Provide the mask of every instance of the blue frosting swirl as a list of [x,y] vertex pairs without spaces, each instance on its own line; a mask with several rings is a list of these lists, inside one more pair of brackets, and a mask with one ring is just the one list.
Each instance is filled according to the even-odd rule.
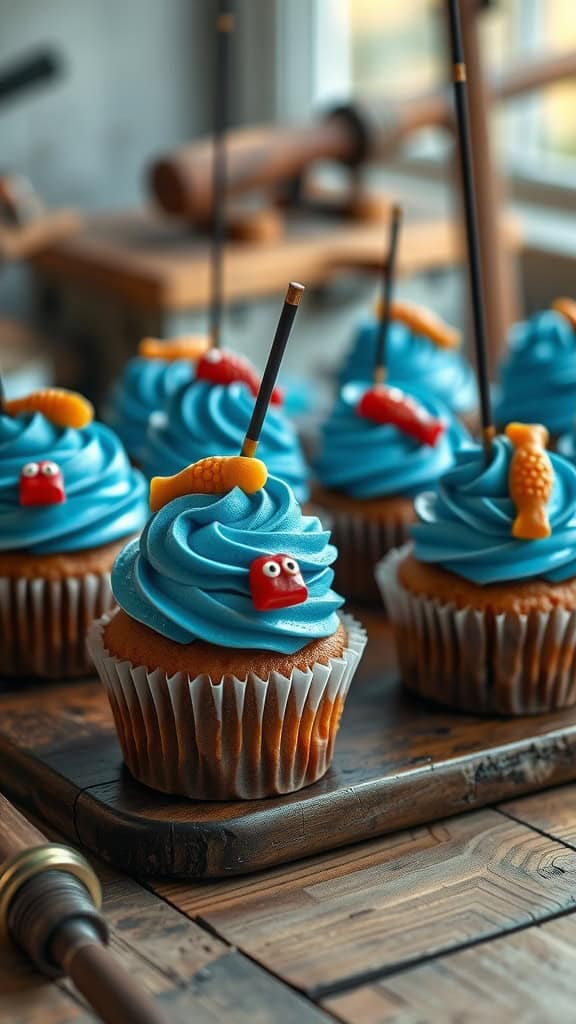
[[140,459],[147,426],[150,415],[157,410],[163,409],[168,399],[180,385],[188,382],[194,377],[194,366],[191,360],[177,360],[173,361],[135,357],[127,363],[122,374],[112,387],[104,411],[103,418],[118,434],[130,456],[136,461]]
[[433,487],[440,476],[454,464],[454,450],[469,442],[469,436],[464,428],[438,400],[412,387],[408,390],[425,408],[430,414],[445,421],[448,427],[434,446],[423,445],[391,424],[380,425],[358,415],[355,407],[367,385],[355,382],[345,385],[331,415],[323,426],[320,452],[315,464],[317,475],[323,487],[361,499],[375,498],[395,495],[411,497],[423,490]]
[[[477,392],[475,376],[472,367],[458,350],[442,349],[428,338],[413,333],[409,327],[400,321],[394,321],[390,324],[386,345],[386,355],[388,382],[404,390],[409,390],[412,386],[424,388],[458,415],[473,411],[477,405]],[[359,381],[372,381],[378,328],[378,322],[373,318],[361,322],[340,374],[340,382]]]
[[548,510],[552,531],[549,538],[530,541],[518,540],[511,535],[516,512],[508,492],[508,476],[513,447],[507,438],[498,436],[493,443],[491,464],[485,465],[483,449],[479,446],[460,451],[456,457],[458,464],[439,481],[437,494],[423,494],[415,501],[419,521],[411,530],[415,545],[414,552],[418,560],[437,564],[461,577],[478,584],[540,578],[553,582],[561,581],[576,576],[576,468],[561,456],[550,453],[555,479]]
[[[225,387],[202,380],[180,386],[169,400],[163,413],[155,414],[150,421],[141,461],[142,470],[150,477],[175,474],[191,463],[211,455],[238,455],[254,408],[254,398],[244,383],[236,382]],[[276,408],[272,406],[267,411],[258,446],[258,455],[266,464],[270,473],[287,482],[292,487],[299,502],[306,500],[309,494],[307,469],[294,428]]]
[[553,310],[546,310],[515,326],[510,334],[508,354],[501,367],[497,400],[495,404],[495,416],[498,423],[504,425],[512,421],[543,423],[553,435],[571,430],[576,417],[576,334],[567,319]]
[[[14,417],[0,416],[0,551],[22,550],[36,554],[75,552],[113,542],[138,532],[144,524],[148,515],[147,487],[143,476],[132,468],[121,442],[111,430],[96,421],[81,430],[57,427],[38,412]],[[22,507],[19,503],[19,484],[21,469],[28,461],[50,460],[57,463],[63,474],[67,501],[56,505]]]
[[[336,549],[328,543],[330,537],[315,517],[303,516],[290,488],[283,482],[270,476],[264,489],[250,496],[237,488],[224,495],[191,494],[169,502],[150,519],[140,539],[130,543],[118,557],[112,576],[112,587],[118,603],[131,616],[170,640],[183,644],[201,640],[226,647],[264,649],[293,654],[314,639],[330,636],[338,628],[337,610],[344,600],[331,590]],[[252,561],[263,554],[288,553],[298,561],[310,596],[299,606],[258,613],[250,596],[249,571]]]

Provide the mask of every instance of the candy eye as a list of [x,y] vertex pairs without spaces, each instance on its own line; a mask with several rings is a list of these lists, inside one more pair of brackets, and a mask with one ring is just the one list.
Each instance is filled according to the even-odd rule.
[[271,578],[275,578],[279,576],[281,571],[280,567],[277,562],[273,561],[268,561],[263,564],[262,568],[262,572],[264,576]]
[[285,572],[292,576],[296,575],[300,572],[300,568],[298,563],[295,559],[289,558],[284,558],[282,561],[282,566]]
[[53,477],[57,475],[59,471],[57,464],[51,461],[48,461],[43,464],[41,471],[43,476],[49,477]]
[[21,471],[21,476],[29,478],[36,477],[39,473],[40,469],[39,464],[35,462],[32,462],[25,464]]

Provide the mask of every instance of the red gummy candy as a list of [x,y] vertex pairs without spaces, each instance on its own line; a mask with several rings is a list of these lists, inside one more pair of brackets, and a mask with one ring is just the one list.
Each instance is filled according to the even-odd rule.
[[[199,360],[196,371],[196,378],[200,380],[206,380],[212,383],[226,386],[236,381],[245,383],[253,395],[257,395],[260,384],[260,378],[254,366],[243,356],[226,350],[211,348]],[[271,400],[272,404],[282,404],[282,392],[277,386],[272,393]]]
[[380,386],[367,390],[362,396],[356,407],[357,414],[378,424],[391,424],[407,435],[429,446],[434,446],[445,431],[445,425],[442,420],[433,417],[414,399],[397,388]]
[[249,576],[252,601],[257,611],[266,611],[293,606],[305,602],[308,597],[308,590],[302,576],[298,562],[291,555],[281,554],[260,556],[251,563]]
[[63,503],[66,499],[64,482],[61,470],[56,463],[49,460],[45,460],[37,462],[32,461],[25,464],[20,472],[19,491],[20,506],[45,506]]

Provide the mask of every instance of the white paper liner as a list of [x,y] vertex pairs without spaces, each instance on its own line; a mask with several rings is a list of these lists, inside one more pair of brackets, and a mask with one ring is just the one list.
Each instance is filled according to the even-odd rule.
[[275,671],[264,681],[251,672],[244,681],[227,674],[215,685],[206,674],[193,678],[182,672],[169,677],[159,669],[152,672],[112,656],[104,647],[103,632],[110,615],[93,624],[88,636],[88,649],[109,698],[124,759],[133,776],[152,788],[203,800],[253,799],[295,791],[319,779],[330,765],[340,717],[350,683],[368,640],[362,626],[348,614],[341,617],[348,634],[348,644],[341,657],[331,659],[327,665],[317,663],[305,672],[295,668],[289,678]]
[[375,574],[389,617],[395,626],[396,646],[403,681],[410,690],[426,698],[466,711],[512,715],[534,714],[570,706],[576,703],[576,611],[558,608],[548,612],[533,611],[527,614],[508,612],[491,615],[472,608],[459,609],[454,604],[411,593],[398,582],[398,565],[411,548],[407,547],[391,553],[378,564]]
[[[335,589],[345,595],[348,600],[371,603],[379,603],[379,591],[374,578],[374,569],[379,560],[390,551],[406,544],[409,538],[409,525],[400,518],[377,521],[363,516],[360,506],[358,512],[350,513],[329,508],[328,513],[331,519],[332,543],[338,548],[338,557],[334,565],[335,577]],[[319,514],[322,521],[324,519],[323,507]]]
[[111,589],[109,572],[55,580],[0,577],[0,676],[31,676],[49,678],[70,678],[88,674],[93,670],[85,649],[85,634],[93,620],[111,610],[115,604]]

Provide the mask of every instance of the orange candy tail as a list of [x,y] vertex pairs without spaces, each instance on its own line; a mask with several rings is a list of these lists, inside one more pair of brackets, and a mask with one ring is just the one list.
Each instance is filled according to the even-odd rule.
[[540,506],[520,511],[514,522],[512,532],[513,536],[518,539],[531,540],[544,539],[551,535],[551,527],[545,509]]

